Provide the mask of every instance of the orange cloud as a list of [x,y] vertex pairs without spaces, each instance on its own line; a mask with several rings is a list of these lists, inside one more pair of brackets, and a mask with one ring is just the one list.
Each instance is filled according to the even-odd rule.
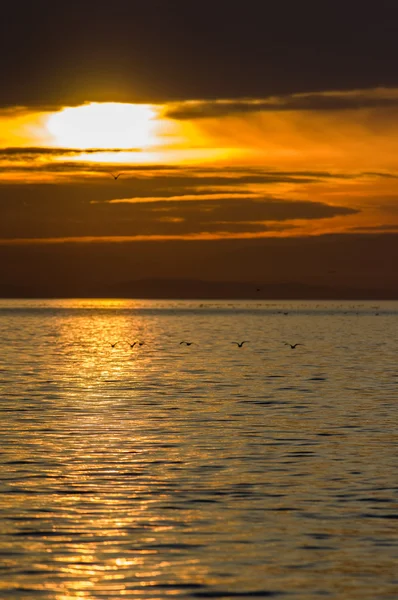
[[[202,227],[198,213],[195,218],[198,226],[184,231],[178,215],[161,225],[171,235],[197,235],[271,235],[291,235],[349,231],[355,228],[392,228],[397,225],[398,171],[398,90],[375,89],[305,94],[258,99],[180,102],[154,106],[150,116],[157,133],[149,144],[129,148],[125,138],[118,148],[116,137],[106,137],[117,146],[108,148],[101,141],[101,131],[95,133],[99,147],[85,146],[83,138],[76,147],[62,147],[46,125],[52,114],[48,109],[35,112],[20,108],[4,110],[0,113],[1,136],[0,141],[0,202],[6,202],[10,192],[8,185],[15,186],[22,199],[23,185],[44,184],[41,194],[47,189],[56,203],[63,205],[71,193],[89,205],[97,202],[115,205],[155,202],[181,203],[185,202],[226,201],[232,209],[238,199],[246,200],[241,211],[251,212],[253,199],[274,198],[286,202],[321,204],[330,207],[329,218],[296,219],[293,227],[286,221],[284,230],[271,224],[272,219],[265,219],[262,225],[250,223],[249,217],[228,221],[228,228]],[[115,170],[123,173],[116,183],[107,173]],[[148,225],[142,228],[150,235],[164,235]],[[111,109],[117,111],[119,105],[113,103]],[[91,104],[82,106],[89,111]]]

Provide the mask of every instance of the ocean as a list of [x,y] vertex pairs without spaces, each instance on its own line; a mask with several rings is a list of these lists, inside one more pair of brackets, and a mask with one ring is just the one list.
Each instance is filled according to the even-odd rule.
[[396,599],[398,595],[398,302],[139,301],[127,300],[0,300],[0,598],[62,600],[199,598],[358,599]]

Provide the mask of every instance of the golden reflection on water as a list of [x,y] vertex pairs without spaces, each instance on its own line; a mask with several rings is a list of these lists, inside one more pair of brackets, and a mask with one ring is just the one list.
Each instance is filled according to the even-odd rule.
[[[132,379],[139,378],[140,372],[149,369],[153,354],[151,350],[156,339],[156,329],[148,327],[147,320],[137,312],[132,319],[130,311],[135,309],[135,303],[130,301],[105,299],[92,301],[78,300],[73,302],[73,307],[82,313],[67,319],[62,315],[56,318],[55,323],[57,335],[68,347],[68,366],[73,373],[65,373],[67,382],[71,374],[74,378],[79,387],[86,391],[95,388],[99,383],[113,381],[115,385],[120,378],[124,376],[126,367],[126,360],[130,359],[127,366],[131,371]],[[144,342],[143,346],[130,347],[136,340]],[[63,301],[65,309],[70,306],[71,301]],[[84,394],[84,399],[90,399],[90,394]],[[109,311],[113,311],[111,319]],[[117,345],[112,349],[112,343]]]
[[[111,349],[107,340],[122,339],[131,333],[131,321],[122,313],[113,316],[111,325],[107,314],[85,315],[70,319],[58,315],[54,322],[57,335],[67,348],[67,360],[63,361],[60,387],[63,394],[69,395],[68,403],[78,403],[79,413],[73,423],[67,414],[50,423],[55,435],[34,440],[36,454],[55,456],[60,464],[51,474],[59,488],[47,496],[47,503],[62,511],[52,523],[50,537],[43,533],[40,543],[29,542],[26,549],[34,555],[40,554],[56,533],[68,548],[68,555],[55,556],[54,561],[60,563],[57,578],[67,577],[68,581],[60,584],[54,580],[44,585],[42,589],[52,590],[59,599],[94,598],[99,590],[122,595],[126,587],[121,581],[128,571],[131,578],[141,578],[139,586],[150,586],[154,580],[170,564],[159,556],[157,550],[139,549],[135,558],[109,556],[106,549],[108,539],[113,554],[124,552],[113,539],[127,538],[126,527],[133,528],[137,517],[146,519],[152,526],[151,531],[156,531],[148,499],[136,500],[134,508],[126,507],[125,486],[119,486],[118,475],[124,462],[131,466],[131,454],[139,455],[141,451],[134,447],[138,437],[138,448],[147,442],[145,432],[149,425],[142,416],[134,424],[137,435],[131,430],[131,441],[127,449],[120,447],[130,435],[122,421],[112,419],[112,409],[115,405],[115,396],[103,394],[105,381],[115,381],[125,368],[121,366],[119,349]],[[95,411],[81,412],[93,399],[91,393],[99,384],[101,391]],[[133,339],[136,333],[148,340],[148,333],[139,318],[134,320]],[[138,362],[128,366],[134,371],[148,368],[149,356]],[[148,495],[151,488],[150,483],[140,482],[140,496]],[[88,538],[84,544],[75,544],[76,534]],[[21,506],[30,501],[27,497],[21,496]],[[122,348],[123,358],[131,350]],[[110,404],[111,411],[104,411],[105,404]],[[107,308],[110,303],[102,303],[101,308]],[[105,474],[102,465],[107,465]],[[95,540],[99,535],[101,542]]]
[[[123,582],[126,576],[142,588],[151,588],[170,566],[156,549],[134,549],[134,556],[117,556],[126,552],[125,544],[134,529],[144,520],[154,535],[174,529],[171,525],[164,525],[162,517],[154,513],[153,505],[168,494],[158,490],[153,499],[153,484],[149,475],[139,482],[139,489],[127,481],[123,470],[140,470],[150,459],[146,456],[153,454],[153,433],[147,434],[153,427],[153,414],[142,411],[131,419],[130,412],[134,405],[134,398],[143,394],[134,387],[149,372],[156,353],[154,349],[162,332],[157,326],[156,318],[149,321],[138,312],[132,318],[133,302],[121,300],[72,301],[57,301],[58,311],[51,322],[62,359],[57,377],[57,386],[65,403],[78,416],[71,422],[69,412],[59,416],[53,425],[55,436],[35,440],[37,451],[42,455],[57,455],[61,464],[51,471],[60,488],[48,498],[54,506],[59,507],[60,522],[52,525],[51,537],[43,536],[41,544],[30,549],[36,552],[57,534],[69,550],[67,556],[55,556],[54,561],[59,564],[57,578],[68,578],[64,583],[52,582],[44,587],[55,591],[57,600],[70,600],[78,598],[95,599],[98,591],[121,596],[128,593]],[[156,539],[144,534],[143,544],[156,544]],[[128,401],[124,398],[126,391],[126,368],[129,374]],[[129,347],[134,340],[144,341],[144,346]],[[75,544],[76,535],[87,539],[83,544]],[[72,305],[77,314],[64,313]],[[187,564],[187,577],[193,574]],[[131,496],[131,506],[126,499],[126,494]],[[167,482],[162,480],[161,487],[167,486]],[[49,355],[54,348],[47,348]],[[184,522],[190,522],[187,514]],[[118,340],[116,347],[110,345]]]
[[[13,598],[31,589],[31,597],[67,600],[126,597],[161,598],[172,595],[190,597],[255,591],[304,592],[309,599],[327,591],[333,597],[370,597],[377,589],[390,598],[395,575],[391,550],[395,535],[392,481],[396,466],[391,453],[396,392],[390,377],[396,372],[396,342],[383,343],[392,321],[361,319],[291,316],[243,316],[153,311],[154,305],[123,301],[83,301],[50,302],[38,311],[28,311],[20,317],[7,314],[7,352],[0,357],[1,379],[9,381],[0,406],[2,513],[0,548],[10,576],[0,581],[5,597]],[[302,351],[289,351],[280,340],[310,338]],[[242,352],[231,344],[231,338],[252,340]],[[180,339],[194,339],[197,343],[189,348],[179,346]],[[143,340],[145,345],[131,349],[128,341]],[[122,340],[114,349],[109,343]]]

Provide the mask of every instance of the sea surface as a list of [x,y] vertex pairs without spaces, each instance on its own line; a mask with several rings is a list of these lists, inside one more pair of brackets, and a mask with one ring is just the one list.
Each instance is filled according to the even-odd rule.
[[398,303],[379,302],[145,301],[111,300],[0,300],[0,599],[58,600],[204,598],[344,599],[398,599]]

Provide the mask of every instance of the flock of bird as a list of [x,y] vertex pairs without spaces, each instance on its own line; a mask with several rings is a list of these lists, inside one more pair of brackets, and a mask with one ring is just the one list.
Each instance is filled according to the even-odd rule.
[[[135,342],[126,341],[125,343],[129,344],[130,348],[134,348],[137,345],[142,346],[146,343],[142,341],[133,341]],[[230,343],[237,345],[241,349],[245,343],[250,343],[246,340],[244,340],[240,342],[234,341]],[[292,344],[285,342],[282,343],[285,345],[290,346],[291,349],[295,349],[298,345],[305,345],[301,343]],[[123,340],[119,340],[115,342],[108,342],[114,349],[118,344],[123,343]],[[191,346],[194,342],[182,340],[179,345]]]

